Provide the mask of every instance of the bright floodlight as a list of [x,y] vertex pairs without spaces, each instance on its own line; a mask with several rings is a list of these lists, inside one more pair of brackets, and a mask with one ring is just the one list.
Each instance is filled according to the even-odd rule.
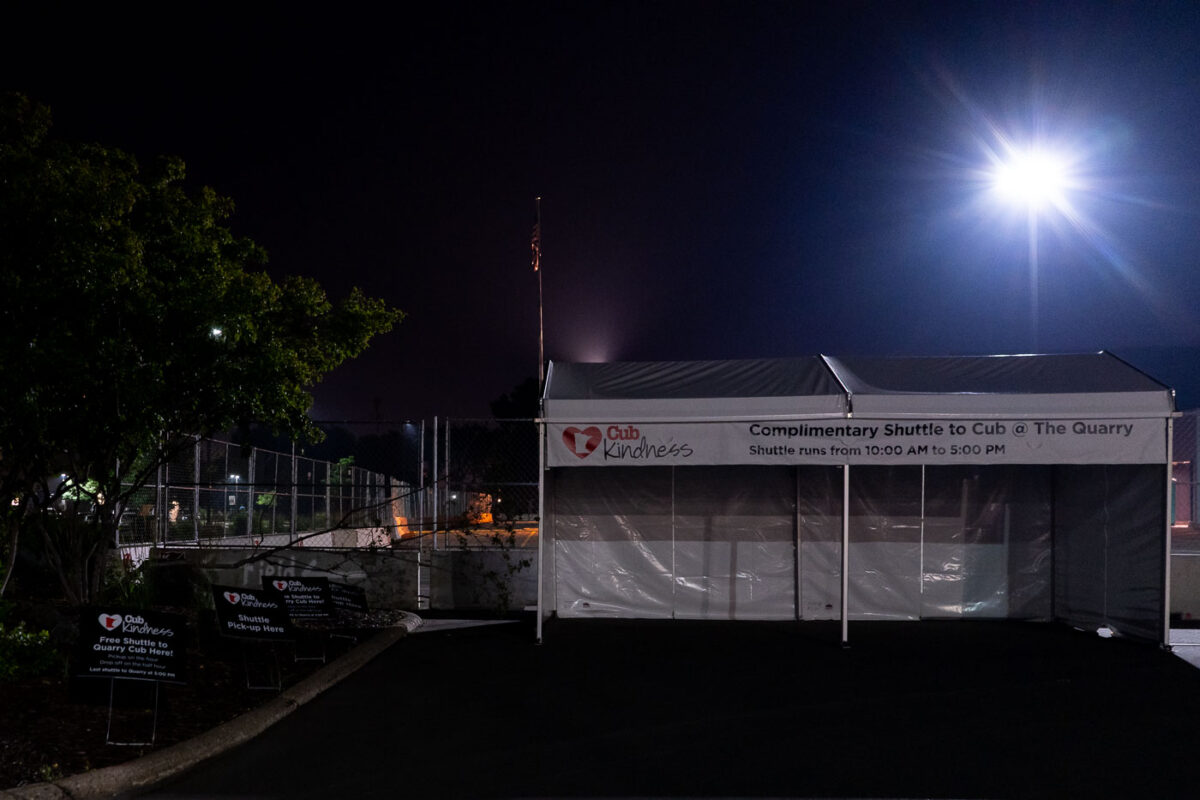
[[1006,201],[1026,206],[1034,211],[1049,205],[1061,207],[1065,204],[1063,192],[1067,185],[1067,169],[1063,159],[1051,153],[1035,150],[1026,152],[1012,152],[1007,162],[997,164],[992,175],[994,190]]

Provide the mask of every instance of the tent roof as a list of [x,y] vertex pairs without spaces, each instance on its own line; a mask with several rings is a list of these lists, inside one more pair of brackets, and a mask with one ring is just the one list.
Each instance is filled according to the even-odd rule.
[[851,416],[876,417],[1001,416],[1140,417],[1169,415],[1174,409],[1171,390],[1113,355],[1103,352],[1087,354],[900,358],[816,357],[742,360],[583,363],[552,362],[545,382],[545,417],[556,422],[688,421]]
[[586,363],[551,362],[544,395],[546,416],[559,421],[631,421],[757,418],[776,416],[843,416],[847,410],[845,392],[820,357],[777,359]]
[[850,395],[849,406],[855,416],[949,416],[1164,416],[1174,411],[1171,390],[1108,352],[1082,354],[892,358],[825,358]]

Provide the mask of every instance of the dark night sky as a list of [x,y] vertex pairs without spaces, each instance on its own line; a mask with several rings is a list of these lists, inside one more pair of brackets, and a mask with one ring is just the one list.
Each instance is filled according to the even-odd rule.
[[[901,355],[1112,350],[1178,389],[1183,409],[1200,403],[1200,4],[956,2],[928,3],[604,3],[442,3],[408,15],[340,4],[323,13],[284,6],[164,8],[41,11],[34,17],[0,12],[6,38],[0,84],[52,106],[59,135],[118,146],[145,158],[164,152],[184,157],[192,177],[237,201],[233,229],[267,247],[273,274],[312,274],[336,297],[355,284],[410,313],[408,320],[316,389],[315,418],[368,418],[386,419],[484,415],[491,400],[537,370],[537,280],[528,263],[535,195],[542,198],[547,357],[562,360],[726,358],[828,354]],[[1071,216],[1050,212],[1038,222],[1038,331],[1032,324],[1027,219],[995,202],[983,178],[991,152],[1036,137],[1077,154]]]

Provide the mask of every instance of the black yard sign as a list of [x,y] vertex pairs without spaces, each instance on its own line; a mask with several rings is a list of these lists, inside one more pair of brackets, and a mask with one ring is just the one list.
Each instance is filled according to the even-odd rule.
[[233,637],[268,640],[295,640],[283,596],[274,590],[254,590],[213,585],[213,597],[219,630],[224,635]]
[[277,591],[283,596],[289,616],[293,619],[330,617],[333,607],[328,579],[323,577],[288,577],[263,575],[262,580],[264,589]]
[[364,614],[369,612],[365,591],[360,587],[331,581],[329,585],[333,606],[338,612]]
[[161,612],[111,607],[93,607],[82,610],[75,674],[79,677],[94,677],[186,683],[186,659],[187,621],[185,616]]

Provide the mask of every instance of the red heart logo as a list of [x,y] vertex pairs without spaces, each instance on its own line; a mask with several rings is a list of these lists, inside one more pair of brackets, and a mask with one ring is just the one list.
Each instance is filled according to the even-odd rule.
[[114,630],[120,626],[123,620],[121,615],[101,613],[99,617],[99,622],[102,628],[106,630]]
[[276,589],[280,591],[284,591],[288,585],[287,581],[281,580],[277,580],[272,583]]
[[585,458],[593,452],[600,444],[602,437],[600,429],[594,425],[582,430],[573,426],[565,428],[562,435],[565,446],[579,458]]
[[228,592],[224,592],[224,596],[227,601],[232,604],[238,604],[240,597],[240,595],[236,593],[226,591]]

